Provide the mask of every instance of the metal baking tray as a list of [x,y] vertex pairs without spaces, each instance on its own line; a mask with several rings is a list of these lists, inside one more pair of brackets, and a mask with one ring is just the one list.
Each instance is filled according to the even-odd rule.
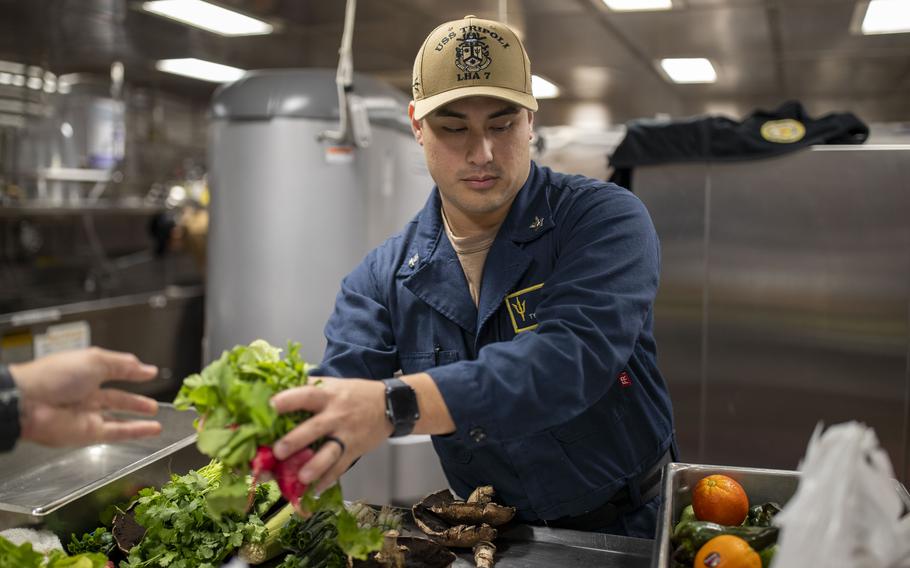
[[192,424],[196,415],[194,411],[178,411],[170,404],[160,403],[159,412],[155,419],[162,423],[162,434],[157,437],[77,448],[48,448],[21,441],[12,452],[0,455],[0,529],[28,526],[45,528],[62,537],[92,529],[99,525],[99,514],[111,505],[126,501],[142,488],[161,485],[169,480],[172,472],[180,474],[208,463],[209,459],[195,448],[196,434]]
[[[672,551],[670,540],[675,523],[684,508],[691,504],[691,488],[703,477],[714,474],[725,474],[739,482],[747,493],[751,505],[773,501],[784,506],[796,492],[801,474],[797,471],[679,463],[670,463],[664,468],[661,492],[662,497],[653,549],[651,568],[669,568]],[[902,484],[895,480],[897,496],[903,501],[905,512],[910,509],[910,495]]]

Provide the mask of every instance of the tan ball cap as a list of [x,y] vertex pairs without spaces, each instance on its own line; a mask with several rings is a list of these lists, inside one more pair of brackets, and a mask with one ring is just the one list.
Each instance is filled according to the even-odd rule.
[[470,96],[487,96],[515,103],[533,111],[537,110],[538,104],[532,93],[530,63],[524,47],[515,32],[502,23],[469,15],[462,19],[442,24],[431,32],[417,54],[412,77],[412,92],[415,105],[414,118],[418,121],[442,105]]

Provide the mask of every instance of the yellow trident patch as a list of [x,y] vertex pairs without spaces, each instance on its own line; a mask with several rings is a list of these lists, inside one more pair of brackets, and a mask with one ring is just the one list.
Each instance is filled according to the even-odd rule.
[[521,318],[522,322],[525,322],[526,318],[525,316],[526,308],[526,302],[516,298],[512,305],[516,312]]
[[527,299],[522,297],[543,287],[544,283],[540,283],[513,293],[506,296],[505,302],[511,321],[515,333],[518,333],[535,329],[538,325],[535,312],[527,313]]

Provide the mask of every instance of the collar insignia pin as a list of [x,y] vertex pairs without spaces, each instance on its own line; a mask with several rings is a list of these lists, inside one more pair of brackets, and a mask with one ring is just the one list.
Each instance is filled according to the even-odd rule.
[[419,259],[418,253],[415,253],[408,261],[408,267],[410,268],[414,268],[414,266],[418,263]]
[[533,221],[530,225],[529,228],[532,230],[536,231],[542,228],[544,222],[542,218],[535,216]]

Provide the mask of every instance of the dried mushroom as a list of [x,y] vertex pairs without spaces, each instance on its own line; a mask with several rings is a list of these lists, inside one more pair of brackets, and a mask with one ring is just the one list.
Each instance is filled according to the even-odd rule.
[[515,515],[515,508],[506,507],[493,503],[481,504],[483,503],[454,502],[447,505],[437,505],[430,508],[432,512],[450,523],[461,524],[476,524],[485,523],[492,526],[498,526],[506,523]]
[[456,560],[456,555],[439,543],[423,538],[398,536],[398,531],[388,531],[385,536],[382,550],[372,555],[367,561],[353,560],[353,568],[447,568]]
[[406,547],[398,544],[399,531],[395,530],[391,530],[385,533],[383,543],[382,549],[374,555],[374,559],[382,565],[391,568],[405,568],[405,557]]
[[467,503],[480,503],[484,504],[491,503],[495,492],[492,486],[482,486],[476,488],[467,499]]
[[476,544],[473,549],[476,568],[493,568],[495,561],[495,555],[496,547],[491,542],[483,541]]
[[130,549],[139,543],[142,539],[146,531],[135,519],[134,503],[124,512],[119,512],[113,517],[112,524],[112,534],[119,550],[125,554],[129,554]]
[[468,501],[457,501],[449,490],[441,490],[426,497],[411,509],[416,523],[420,529],[433,539],[447,546],[471,548],[481,542],[491,542],[497,537],[497,531],[494,527],[508,522],[515,515],[515,509],[511,507],[504,507],[491,502],[494,492],[492,487],[486,486],[476,489],[471,495]]

